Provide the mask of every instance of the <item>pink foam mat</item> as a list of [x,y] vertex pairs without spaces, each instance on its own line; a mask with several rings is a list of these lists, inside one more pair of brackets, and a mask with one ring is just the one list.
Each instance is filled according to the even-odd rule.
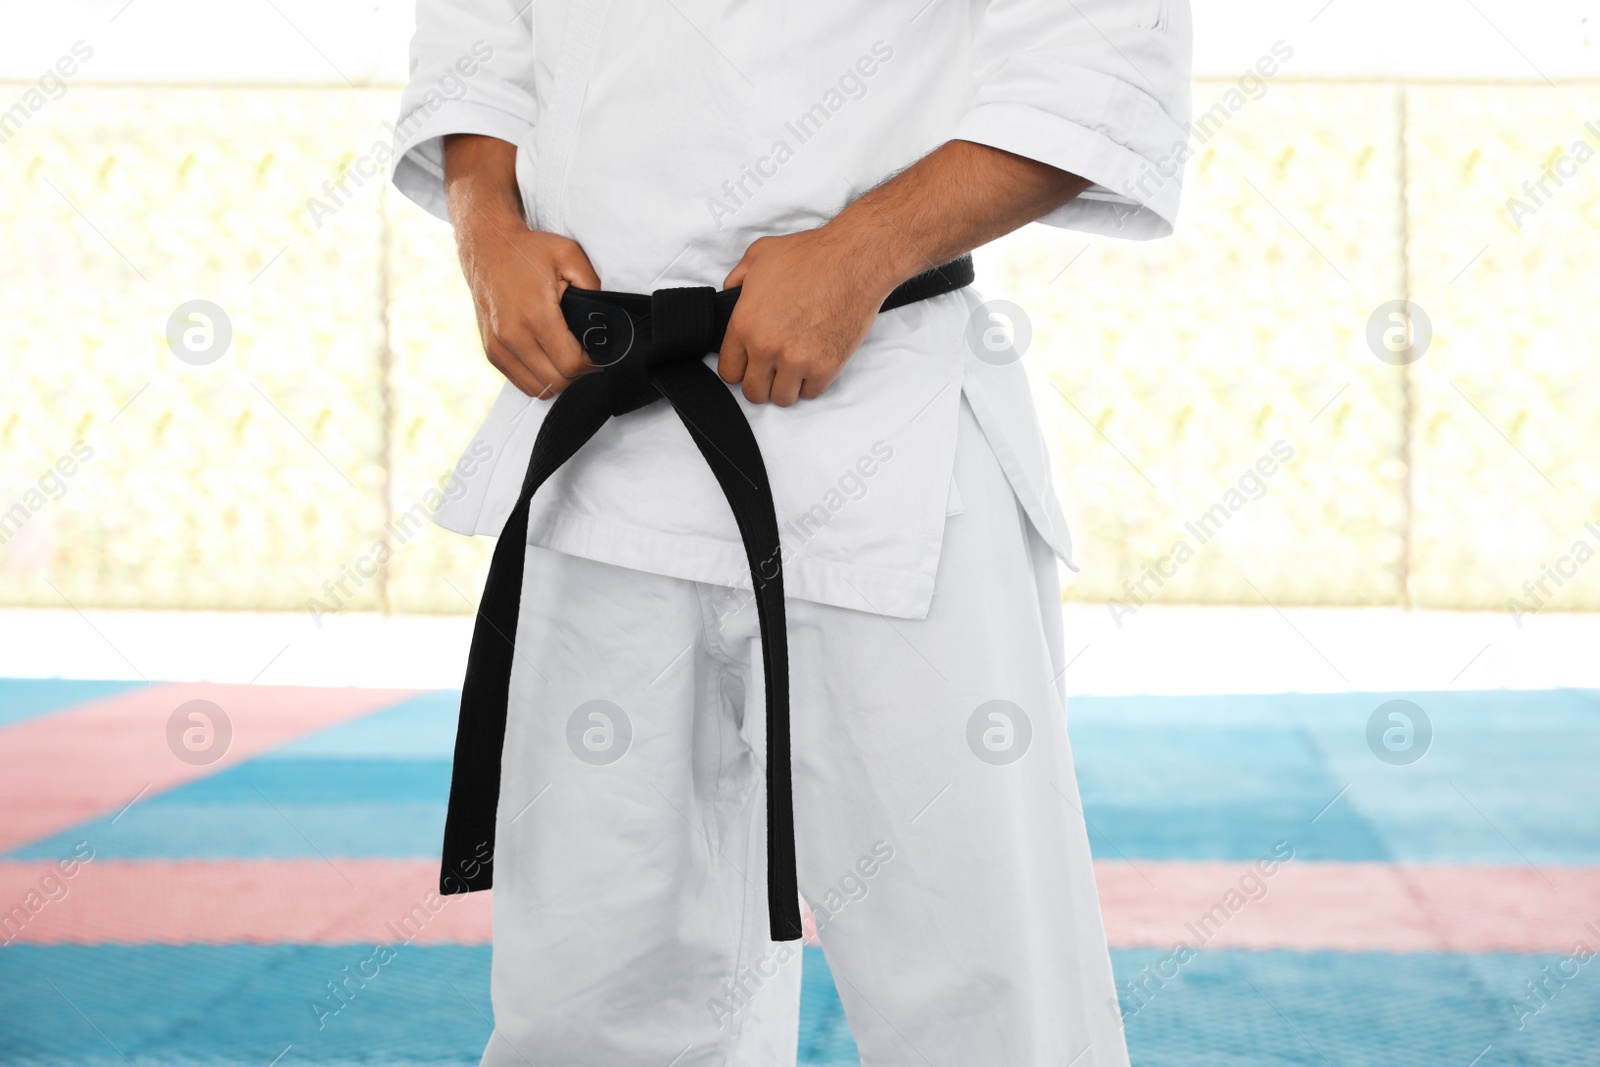
[[[1096,864],[1102,903],[1112,946],[1169,948],[1179,941],[1198,948],[1421,952],[1568,952],[1579,938],[1593,944],[1600,935],[1600,867],[1405,866],[1296,860],[1252,881],[1250,865],[1230,862],[1146,861]],[[0,939],[42,944],[147,943],[487,943],[490,935],[490,894],[437,897],[438,865],[434,861],[334,858],[323,860],[89,860],[64,879],[52,861],[0,862]]]
[[1231,862],[1110,862],[1097,864],[1097,880],[1114,946],[1170,948],[1180,940],[1192,947],[1409,952],[1567,952],[1580,937],[1592,944],[1600,935],[1600,868],[1456,865],[1399,865],[1365,862],[1319,862],[1290,860],[1266,875],[1252,864]]
[[61,877],[55,861],[0,862],[0,908],[23,900],[34,890],[36,910],[18,930],[14,910],[0,913],[0,926],[11,923],[0,935],[31,943],[149,943],[172,944],[267,943],[486,943],[490,936],[489,896],[485,893],[441,897],[437,894],[438,864],[413,860],[331,858],[279,860],[93,860],[79,865],[70,878]]
[[[139,797],[147,797],[232,766],[309,733],[385,708],[416,694],[415,690],[265,686],[186,683],[149,685],[14,724],[0,733],[0,854],[104,814],[114,814]],[[168,732],[175,711],[194,699],[208,701],[220,709],[232,734],[225,747],[212,737],[220,756],[211,762],[189,762],[176,754]],[[184,713],[182,722],[197,722]]]

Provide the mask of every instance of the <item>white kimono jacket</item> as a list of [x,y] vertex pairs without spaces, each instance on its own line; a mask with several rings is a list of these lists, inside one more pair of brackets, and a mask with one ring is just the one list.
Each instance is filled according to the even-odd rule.
[[[516,145],[520,193],[532,226],[577,240],[608,290],[720,284],[754,239],[819,226],[865,190],[952,138],[987,144],[1091,179],[1092,188],[1042,221],[1052,225],[1141,240],[1170,234],[1188,142],[1189,13],[1186,0],[745,0],[420,0],[391,179],[427,211],[445,219],[440,138],[453,132],[491,135]],[[788,596],[910,619],[927,615],[946,516],[961,509],[951,474],[960,399],[964,392],[1024,509],[1052,549],[1071,567],[1071,548],[1021,363],[980,359],[968,334],[982,299],[969,290],[883,314],[827,394],[786,409],[742,401],[770,472],[783,539]],[[533,498],[528,543],[653,573],[748,588],[748,568],[732,515],[706,465],[672,409],[664,402],[612,421]],[[506,383],[475,437],[465,492],[439,508],[434,521],[459,533],[498,534],[514,503],[538,427],[549,407]]]

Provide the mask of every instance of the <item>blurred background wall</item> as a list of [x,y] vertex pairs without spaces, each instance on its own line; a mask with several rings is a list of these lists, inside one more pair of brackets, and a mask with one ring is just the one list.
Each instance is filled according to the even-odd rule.
[[[1083,601],[1402,605],[1496,610],[1593,610],[1600,600],[1600,421],[1592,359],[1600,318],[1600,80],[1593,3],[1368,2],[1260,3],[1198,0],[1193,145],[1178,236],[1140,245],[1030,227],[980,255],[980,289],[1020,307],[1029,365],[1083,570],[1066,595]],[[27,13],[0,49],[0,605],[471,613],[492,542],[449,534],[425,522],[428,502],[491,401],[499,378],[482,357],[448,229],[385,186],[382,167],[405,65],[409,4],[75,2]]]

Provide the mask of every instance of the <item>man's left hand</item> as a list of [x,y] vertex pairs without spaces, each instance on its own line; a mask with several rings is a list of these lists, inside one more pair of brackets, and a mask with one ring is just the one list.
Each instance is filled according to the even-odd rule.
[[744,286],[719,355],[718,373],[729,383],[743,383],[744,396],[752,402],[791,406],[797,399],[821,396],[865,338],[882,303],[899,283],[1054,211],[1090,186],[1089,180],[1012,152],[962,140],[951,140],[857,200],[819,229],[755,240],[727,278],[724,287]]
[[800,398],[815,399],[829,387],[866,336],[894,283],[878,276],[880,263],[839,227],[823,227],[790,235],[758,238],[724,281],[724,288],[743,287],[719,354],[718,373],[729,384],[743,384],[743,395],[750,401],[788,407]]

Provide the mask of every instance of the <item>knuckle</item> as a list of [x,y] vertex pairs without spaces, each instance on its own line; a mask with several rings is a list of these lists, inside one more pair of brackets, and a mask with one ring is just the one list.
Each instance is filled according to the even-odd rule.
[[506,325],[496,330],[494,336],[495,343],[505,352],[509,355],[522,351],[528,346],[529,334],[525,327],[520,323]]
[[542,342],[558,328],[565,330],[565,320],[560,316],[559,311],[554,305],[541,301],[528,309],[522,316],[520,325],[522,330],[530,334]]

